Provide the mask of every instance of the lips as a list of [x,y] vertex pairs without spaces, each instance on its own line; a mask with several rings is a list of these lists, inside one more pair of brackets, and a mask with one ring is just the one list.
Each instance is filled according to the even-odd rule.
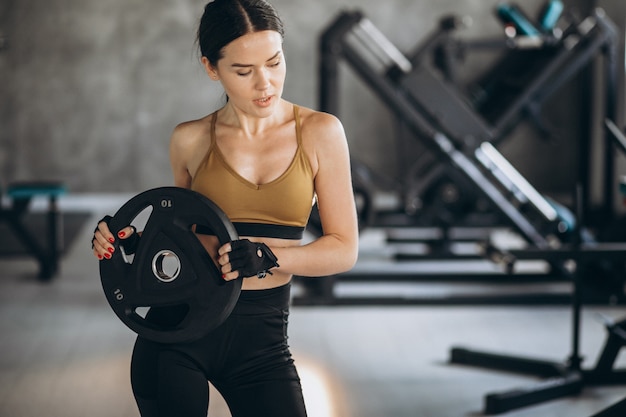
[[269,96],[265,97],[253,100],[255,101],[255,102],[262,105],[264,104],[268,104],[271,100],[273,96]]

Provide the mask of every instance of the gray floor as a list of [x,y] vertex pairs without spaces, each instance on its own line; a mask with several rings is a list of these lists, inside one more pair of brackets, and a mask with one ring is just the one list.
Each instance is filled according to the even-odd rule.
[[[293,307],[290,319],[290,342],[303,382],[310,417],[446,417],[482,415],[484,394],[520,387],[532,387],[539,379],[448,364],[449,349],[456,345],[558,361],[566,360],[570,352],[570,310],[563,306],[519,307],[456,307],[430,306],[370,307]],[[36,280],[36,264],[28,259],[0,259],[0,417],[21,417],[57,416],[61,417],[138,416],[131,394],[128,375],[129,359],[134,337],[116,318],[105,301],[100,286],[96,261],[89,256],[88,237],[93,227],[89,222],[63,260],[61,274],[51,283],[44,285]],[[626,396],[626,386],[588,387],[578,397],[568,397],[502,414],[511,417],[544,416],[587,417]],[[583,310],[581,347],[585,365],[593,366],[606,336],[598,313],[617,318],[626,316],[625,308],[591,307]],[[209,415],[215,417],[230,416],[219,395],[213,392]],[[65,209],[84,209],[96,204],[92,198],[65,202]],[[98,204],[93,220],[111,209]],[[618,362],[623,365],[626,360],[621,354]],[[419,293],[419,283],[411,290]],[[116,200],[107,200],[114,208]]]

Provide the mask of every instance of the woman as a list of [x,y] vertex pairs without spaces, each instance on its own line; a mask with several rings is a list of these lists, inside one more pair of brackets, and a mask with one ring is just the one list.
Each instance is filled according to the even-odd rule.
[[[170,156],[175,185],[201,192],[220,206],[235,225],[241,238],[217,248],[215,237],[198,235],[219,266],[226,281],[244,277],[240,299],[228,319],[208,336],[192,343],[173,345],[161,345],[138,337],[133,354],[131,372],[133,391],[142,416],[206,416],[209,398],[207,379],[221,392],[234,417],[249,416],[306,416],[300,383],[287,343],[287,322],[291,276],[321,276],[339,273],[350,269],[356,261],[358,246],[356,211],[352,192],[347,141],[341,123],[333,116],[297,106],[281,98],[286,72],[282,23],[272,6],[262,0],[216,0],[206,5],[198,31],[202,65],[211,79],[221,82],[228,100],[221,109],[201,119],[180,124],[173,132],[170,144]],[[103,261],[110,258],[115,240],[105,221],[100,221],[94,235],[93,254]],[[315,197],[325,234],[311,243],[302,244],[301,239]],[[117,238],[128,239],[135,232],[130,226],[119,232]],[[256,250],[261,243],[264,257],[258,258]]]

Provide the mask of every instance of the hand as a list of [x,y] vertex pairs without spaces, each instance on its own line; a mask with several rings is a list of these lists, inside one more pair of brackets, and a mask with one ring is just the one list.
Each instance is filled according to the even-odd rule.
[[243,239],[230,242],[222,246],[218,251],[218,264],[220,265],[223,279],[228,280],[233,280],[241,277],[245,278],[255,276],[259,278],[265,278],[266,274],[272,274],[269,268],[279,267],[276,257],[267,245],[261,242],[252,242],[247,239]]
[[[110,259],[115,250],[113,244],[115,241],[115,237],[111,232],[109,228],[109,223],[112,217],[107,215],[100,220],[95,228],[92,240],[92,248],[94,256],[101,260],[106,259]],[[134,226],[128,226],[117,232],[117,237],[124,240],[133,237],[125,246],[125,251],[127,254],[134,253],[138,242],[139,235],[137,234]]]

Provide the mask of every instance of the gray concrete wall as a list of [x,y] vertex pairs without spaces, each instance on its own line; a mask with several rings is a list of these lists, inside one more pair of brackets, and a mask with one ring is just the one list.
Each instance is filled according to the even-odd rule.
[[[30,0],[3,0],[0,4],[0,39],[7,39],[0,53],[0,124],[0,170],[3,181],[50,178],[65,180],[73,192],[134,191],[171,184],[167,147],[169,136],[176,123],[205,115],[219,106],[223,98],[217,86],[208,79],[200,67],[194,43],[195,28],[205,2],[196,0],[52,0],[45,2]],[[285,44],[288,68],[285,98],[306,106],[317,107],[317,41],[319,33],[342,8],[361,9],[401,50],[409,51],[432,29],[443,14],[452,13],[471,16],[475,23],[463,33],[469,38],[500,34],[501,26],[491,13],[498,0],[440,0],[436,1],[388,0],[383,2],[375,0],[273,0],[286,24],[287,34]],[[342,116],[354,155],[386,175],[396,178],[398,163],[393,146],[393,119],[365,86],[348,76],[344,87]],[[546,144],[536,139],[532,129],[521,127],[503,150],[540,189],[557,190],[567,186],[570,175],[565,168],[575,153],[570,144]],[[578,90],[574,88],[560,98],[556,121],[569,135],[576,136],[576,112]],[[544,1],[538,0],[523,1],[523,8],[532,15]],[[589,10],[589,1],[571,0],[565,4]],[[554,152],[563,156],[555,161]]]

